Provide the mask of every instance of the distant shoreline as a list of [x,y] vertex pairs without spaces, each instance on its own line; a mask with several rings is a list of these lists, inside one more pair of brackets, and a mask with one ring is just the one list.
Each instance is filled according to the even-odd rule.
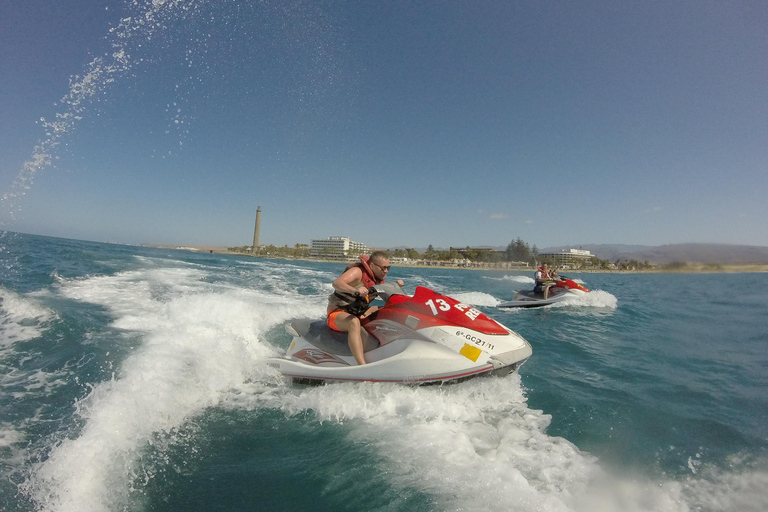
[[[728,264],[718,265],[687,262],[685,266],[677,269],[625,270],[595,269],[583,270],[566,270],[562,272],[573,273],[617,273],[628,274],[651,273],[661,274],[694,273],[741,273],[752,272],[757,273],[768,272],[768,264],[750,264],[736,265]],[[227,247],[207,245],[181,244],[142,244],[141,247],[189,251],[187,252],[245,256],[255,257],[246,253],[229,251]],[[528,269],[522,268],[495,268],[449,265],[435,265],[403,264],[397,263],[393,267],[445,269],[476,270],[514,272],[533,272],[533,268]],[[290,258],[268,257],[272,259],[281,259],[287,261],[305,261],[323,263],[346,263],[342,261],[313,259],[309,258]]]

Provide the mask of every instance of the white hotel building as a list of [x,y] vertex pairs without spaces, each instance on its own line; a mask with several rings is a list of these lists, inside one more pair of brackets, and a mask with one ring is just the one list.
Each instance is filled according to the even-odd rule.
[[545,258],[553,260],[555,265],[561,266],[563,268],[567,268],[575,264],[579,264],[583,262],[591,260],[594,256],[590,251],[570,248],[572,249],[562,250],[560,252],[542,253],[538,254],[539,258]]
[[347,259],[352,251],[356,257],[357,254],[363,254],[368,252],[368,248],[362,243],[351,241],[348,237],[335,236],[324,239],[312,239],[311,244],[310,257],[328,258],[335,259]]

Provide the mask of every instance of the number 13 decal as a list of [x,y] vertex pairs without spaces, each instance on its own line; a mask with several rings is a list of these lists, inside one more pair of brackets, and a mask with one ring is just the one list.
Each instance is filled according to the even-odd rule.
[[[443,299],[438,299],[434,301],[431,299],[424,303],[429,306],[431,310],[433,315],[438,315],[438,307],[439,307],[440,310],[445,312],[450,310],[451,306]],[[436,308],[435,302],[439,305]]]

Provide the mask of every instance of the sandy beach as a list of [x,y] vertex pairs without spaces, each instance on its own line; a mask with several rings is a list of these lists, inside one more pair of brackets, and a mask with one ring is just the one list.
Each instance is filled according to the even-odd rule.
[[[768,272],[768,264],[730,265],[717,265],[688,262],[686,266],[674,269],[660,268],[639,271],[627,270],[594,269],[582,270],[568,270],[563,272],[574,273],[728,273],[751,272]],[[231,251],[226,247],[211,245],[181,244],[142,244],[143,246],[163,249],[184,250],[192,252],[246,256],[251,256],[251,254]],[[396,263],[392,266],[399,267],[426,268],[459,269],[519,272],[533,271],[533,269],[519,268],[500,268],[480,266],[434,265],[408,264]],[[272,258],[277,259],[293,259],[301,261],[324,262],[332,261],[309,258]]]

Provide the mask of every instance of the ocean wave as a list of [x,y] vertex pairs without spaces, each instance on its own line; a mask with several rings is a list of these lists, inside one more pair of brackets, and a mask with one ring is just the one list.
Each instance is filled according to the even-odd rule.
[[558,508],[541,507],[543,501],[558,501],[557,495],[567,493],[557,488],[585,477],[595,469],[594,457],[582,453],[572,444],[561,438],[548,436],[545,432],[551,418],[542,412],[528,408],[519,376],[515,374],[506,378],[479,379],[459,385],[434,388],[419,388],[389,384],[343,384],[296,390],[289,388],[280,393],[244,394],[232,403],[243,408],[246,396],[250,399],[250,408],[276,407],[290,417],[312,411],[320,422],[332,422],[349,425],[351,441],[374,447],[387,466],[380,469],[392,485],[404,488],[418,487],[432,496],[438,509],[475,510],[497,510],[501,502],[506,510],[524,510],[537,507],[542,510],[554,510]]
[[453,298],[465,304],[476,306],[487,306],[491,307],[497,305],[499,301],[494,297],[488,293],[473,291],[475,292],[461,292],[450,294]]
[[591,292],[581,295],[575,295],[569,296],[564,300],[545,307],[556,308],[586,307],[616,309],[619,306],[617,297],[608,292],[601,290],[592,290]]
[[404,489],[417,488],[430,495],[437,510],[491,511],[496,510],[524,511],[529,510],[587,512],[640,511],[687,512],[694,510],[729,511],[733,510],[760,511],[768,502],[764,490],[768,477],[765,470],[744,467],[725,472],[713,467],[708,475],[692,475],[678,479],[656,479],[604,466],[597,457],[582,451],[568,440],[546,434],[552,417],[528,406],[519,374],[502,378],[479,379],[457,385],[434,388],[375,383],[337,384],[313,388],[297,387],[276,387],[266,382],[252,382],[225,398],[221,405],[229,408],[249,410],[268,408],[280,409],[289,418],[312,412],[320,424],[329,422],[344,426],[352,443],[374,447],[384,466],[377,471],[392,485]]
[[43,306],[33,299],[26,297],[7,289],[0,287],[0,325],[2,329],[0,335],[0,346],[8,346],[17,342],[27,341],[41,336],[43,331],[57,316],[55,312]]
[[498,277],[494,276],[483,276],[483,279],[488,279],[492,280],[508,282],[533,285],[536,281],[532,278],[527,276],[513,275],[502,275]]
[[230,290],[205,282],[206,273],[190,268],[153,269],[129,271],[114,275],[65,280],[58,284],[61,296],[103,306],[113,317],[112,327],[141,334],[141,343],[115,372],[111,380],[94,385],[90,393],[75,404],[81,428],[78,432],[62,432],[44,462],[35,465],[30,477],[21,487],[43,510],[110,510],[120,508],[130,494],[143,448],[156,441],[157,436],[173,432],[203,410],[218,405],[223,393],[253,378],[257,362],[275,354],[277,349],[266,340],[265,332],[295,316],[322,316],[325,304],[307,304],[298,298],[288,298],[250,289]]

